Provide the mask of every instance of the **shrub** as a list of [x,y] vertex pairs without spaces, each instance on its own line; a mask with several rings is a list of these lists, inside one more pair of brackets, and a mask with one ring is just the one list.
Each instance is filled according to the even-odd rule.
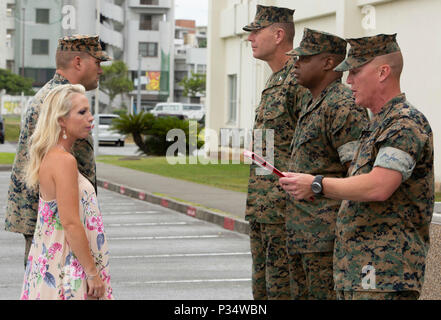
[[[171,145],[175,143],[175,141],[167,141],[167,135],[170,130],[176,129],[180,129],[184,131],[186,138],[186,143],[187,153],[189,150],[189,120],[181,120],[176,117],[160,117],[156,118],[152,114],[142,112],[137,115],[122,115],[120,118],[113,121],[113,129],[124,134],[132,134],[135,143],[138,147],[140,151],[147,155],[164,156]],[[197,141],[197,148],[199,148],[203,145],[203,141]],[[202,128],[199,124],[198,127],[197,132],[198,136]]]

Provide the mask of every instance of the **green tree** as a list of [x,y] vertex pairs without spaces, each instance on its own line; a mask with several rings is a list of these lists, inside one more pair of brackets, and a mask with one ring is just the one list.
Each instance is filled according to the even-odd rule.
[[204,74],[197,73],[191,72],[191,77],[185,77],[183,80],[179,82],[180,85],[184,87],[183,95],[187,97],[193,97],[197,96],[198,93],[204,95],[206,90],[206,75]]
[[0,69],[0,90],[5,89],[7,94],[12,95],[20,95],[23,91],[25,95],[30,96],[35,94],[32,88],[32,85],[34,80],[30,78],[24,78],[9,71],[10,70]]
[[134,90],[134,86],[132,82],[128,76],[128,69],[126,65],[123,61],[115,61],[109,66],[102,66],[103,72],[100,81],[100,90],[107,94],[110,100],[109,102],[109,106],[112,107],[113,102],[116,97],[121,94],[128,93]]

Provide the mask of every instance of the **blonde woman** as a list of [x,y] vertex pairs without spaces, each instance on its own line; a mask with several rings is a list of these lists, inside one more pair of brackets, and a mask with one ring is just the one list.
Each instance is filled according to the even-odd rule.
[[40,196],[38,211],[37,224],[26,268],[21,299],[113,299],[108,266],[108,255],[107,244],[103,228],[102,217],[99,210],[95,190],[91,183],[78,172],[76,160],[70,152],[72,146],[77,139],[84,139],[91,133],[93,119],[88,101],[84,94],[85,90],[83,85],[59,85],[49,93],[44,101],[35,131],[31,138],[29,162],[26,169],[26,184],[32,188],[39,188]]

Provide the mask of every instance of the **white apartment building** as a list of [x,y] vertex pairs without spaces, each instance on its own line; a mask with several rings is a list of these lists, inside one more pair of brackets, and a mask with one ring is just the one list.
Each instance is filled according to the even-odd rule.
[[55,71],[55,53],[58,39],[62,34],[60,27],[62,0],[43,0],[39,1],[25,0],[16,0],[14,1],[7,1],[7,24],[6,28],[9,48],[9,58],[7,64],[7,68],[16,73],[34,79],[34,86],[40,87],[46,83],[53,75]]
[[14,71],[14,45],[15,23],[15,0],[0,0],[0,68],[7,69]]
[[204,103],[204,96],[199,94],[197,97],[185,97],[183,94],[183,87],[178,83],[186,77],[191,77],[191,73],[206,74],[207,64],[207,51],[206,44],[207,42],[206,27],[196,27],[196,22],[193,20],[175,20],[175,38],[174,42],[175,52],[175,57],[174,61],[175,65],[175,71],[174,76],[175,80],[174,97],[174,102],[195,103]]
[[441,0],[436,0],[258,0],[209,0],[207,99],[207,127],[219,133],[222,128],[238,128],[249,129],[253,126],[254,112],[259,102],[261,93],[271,71],[264,63],[253,58],[251,48],[247,40],[248,34],[241,29],[254,19],[257,4],[278,6],[296,9],[294,16],[296,26],[295,47],[301,41],[304,27],[330,32],[344,38],[356,38],[384,33],[389,34],[398,33],[397,39],[404,55],[405,65],[402,77],[402,89],[411,103],[426,115],[434,132],[435,162],[435,175],[437,183],[441,182],[441,126],[439,121],[441,114],[439,103],[441,99],[441,77],[439,71],[441,67],[441,38],[438,34],[441,27],[439,16],[441,12]]
[[[169,101],[173,101],[174,83],[174,42],[174,0],[126,0],[125,5],[126,17],[124,35],[125,42],[124,47],[124,60],[128,66],[133,79],[137,79],[138,61],[139,56],[141,56],[142,85],[142,106],[154,106],[157,102]],[[136,89],[131,95],[135,97],[137,93]]]
[[[74,10],[75,29],[65,31],[65,34],[99,34],[105,50],[116,60],[122,60],[127,64],[131,78],[134,82],[136,89],[130,93],[131,100],[124,101],[115,101],[115,105],[124,103],[127,107],[132,101],[137,102],[137,87],[138,69],[140,69],[141,77],[141,106],[154,106],[157,102],[166,101],[173,98],[173,77],[169,77],[174,68],[172,63],[174,54],[173,46],[174,22],[174,0],[64,0],[64,4],[72,6]],[[97,9],[100,13],[100,23],[97,23]]]
[[[174,0],[11,0],[0,0],[0,43],[7,45],[0,47],[0,67],[8,68],[18,74],[22,74],[22,68],[24,76],[35,79],[34,86],[39,87],[51,79],[55,71],[55,53],[60,36],[79,34],[99,34],[103,47],[114,60],[122,60],[127,64],[132,81],[137,81],[139,68],[141,75],[141,105],[153,105],[159,102],[173,99],[174,83],[174,58]],[[136,103],[137,89],[136,88],[130,95]],[[107,103],[107,98],[103,93],[99,98],[102,103]],[[115,101],[116,104],[130,104],[130,98],[126,101]]]

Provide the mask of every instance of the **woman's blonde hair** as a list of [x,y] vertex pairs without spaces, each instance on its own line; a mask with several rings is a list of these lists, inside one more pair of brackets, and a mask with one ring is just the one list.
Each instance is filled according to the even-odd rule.
[[72,96],[76,94],[85,94],[85,88],[81,85],[75,85],[68,84],[58,86],[50,91],[41,105],[40,112],[35,130],[28,143],[29,159],[26,169],[26,185],[31,188],[36,188],[39,182],[39,171],[41,163],[44,157],[50,149],[56,146],[61,132],[61,128],[58,120],[63,117],[67,117],[72,108]]

